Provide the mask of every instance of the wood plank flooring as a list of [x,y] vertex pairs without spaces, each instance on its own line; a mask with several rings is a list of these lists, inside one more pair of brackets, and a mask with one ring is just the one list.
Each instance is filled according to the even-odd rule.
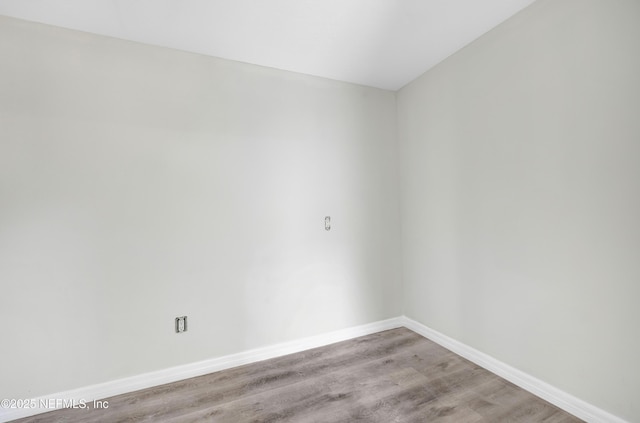
[[18,423],[63,422],[67,423],[124,422],[177,422],[263,423],[286,422],[300,423],[321,422],[370,422],[374,423],[411,422],[459,423],[496,422],[568,423],[582,421],[567,413],[405,328],[399,328],[285,356],[156,387],[108,398],[109,409],[65,409],[14,421]]

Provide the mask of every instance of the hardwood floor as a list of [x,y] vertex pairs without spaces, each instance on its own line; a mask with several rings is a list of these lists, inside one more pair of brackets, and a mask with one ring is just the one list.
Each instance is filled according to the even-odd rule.
[[144,390],[108,398],[109,409],[83,410],[65,409],[14,421],[22,423],[51,422],[219,422],[223,423],[320,422],[434,422],[438,423],[511,422],[569,423],[582,421],[407,329],[400,328],[357,338],[323,347]]

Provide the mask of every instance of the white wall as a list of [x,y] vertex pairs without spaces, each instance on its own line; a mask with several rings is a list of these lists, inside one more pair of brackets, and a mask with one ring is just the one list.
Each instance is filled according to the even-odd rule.
[[636,0],[541,0],[403,88],[398,95],[398,119],[401,160],[404,314],[629,421],[640,421],[640,339],[638,327],[640,320],[640,163],[640,3]]
[[[0,323],[0,398],[30,398],[401,315],[399,284],[399,203],[397,191],[395,93],[80,33],[0,17]],[[190,331],[180,335],[173,333],[173,318],[188,314]],[[333,230],[324,231],[324,215],[332,215]]]

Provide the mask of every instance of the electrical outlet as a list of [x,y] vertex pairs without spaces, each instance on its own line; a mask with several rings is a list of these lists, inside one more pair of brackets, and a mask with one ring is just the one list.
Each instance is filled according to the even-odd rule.
[[187,316],[184,316],[180,317],[176,317],[175,322],[175,329],[176,333],[179,333],[187,331]]

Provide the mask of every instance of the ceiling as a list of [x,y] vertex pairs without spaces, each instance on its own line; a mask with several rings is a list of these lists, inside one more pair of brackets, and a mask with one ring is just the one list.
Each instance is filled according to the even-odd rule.
[[461,48],[532,3],[535,0],[0,0],[0,14],[77,30],[307,74],[391,90],[397,90]]

